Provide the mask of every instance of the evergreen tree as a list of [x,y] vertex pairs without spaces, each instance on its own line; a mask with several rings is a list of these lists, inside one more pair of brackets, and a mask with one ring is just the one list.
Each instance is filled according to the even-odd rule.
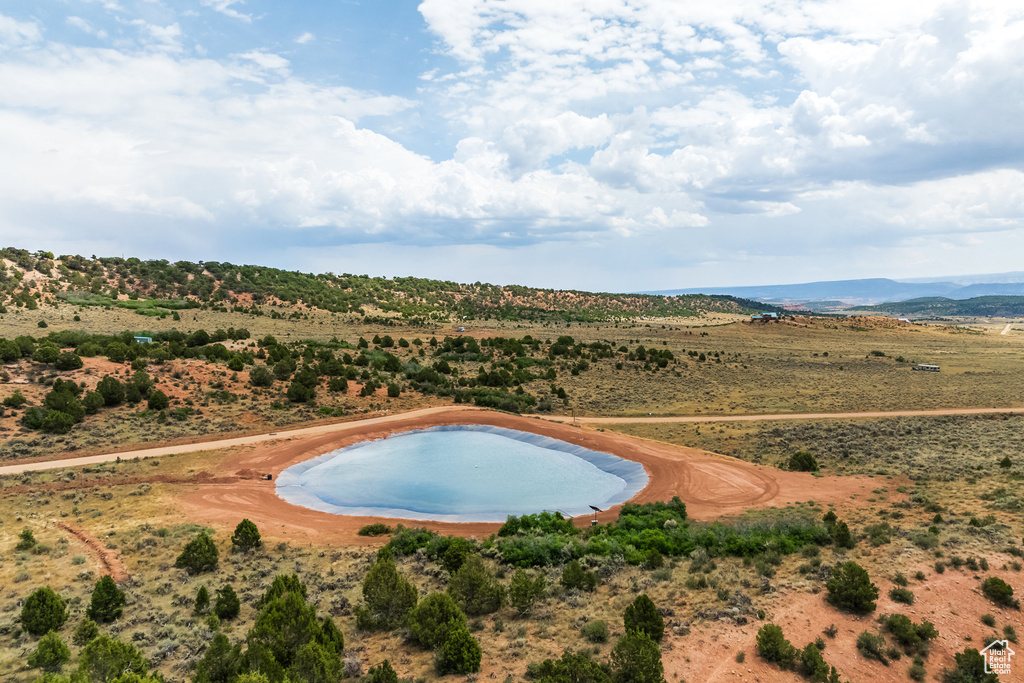
[[231,539],[233,551],[237,551],[246,552],[260,548],[262,545],[261,537],[256,525],[248,519],[243,519],[236,527]]
[[73,634],[72,639],[73,644],[80,647],[85,646],[99,635],[99,630],[97,624],[92,620],[87,618],[82,620],[76,628]]
[[22,628],[29,633],[36,636],[41,636],[51,631],[59,630],[68,617],[65,601],[51,589],[47,586],[36,590],[24,601],[20,617]]
[[479,671],[482,653],[480,646],[464,626],[460,626],[450,631],[443,642],[435,653],[435,668],[438,674],[442,675],[451,674],[467,674]]
[[289,671],[291,680],[306,683],[336,683],[341,680],[342,671],[340,659],[337,653],[325,649],[316,641],[306,643],[300,648]]
[[626,608],[623,618],[626,631],[639,631],[645,633],[658,643],[664,635],[664,620],[651,599],[645,594],[641,594]]
[[665,683],[664,670],[658,645],[648,634],[640,631],[629,631],[617,642],[611,653],[612,679],[615,683]]
[[218,551],[214,542],[207,533],[203,532],[190,541],[185,547],[175,562],[176,567],[186,569],[190,574],[194,574],[215,569],[218,563]]
[[100,635],[85,646],[79,657],[78,672],[88,681],[113,681],[126,674],[131,673],[145,675],[149,669],[148,663],[135,647],[105,635]]
[[198,589],[194,604],[194,612],[197,614],[203,614],[209,609],[210,603],[210,598],[208,590],[204,584]]
[[33,668],[38,668],[50,673],[59,672],[70,659],[70,650],[59,636],[52,631],[43,636],[38,642],[36,650],[31,653],[28,658],[28,665]]
[[271,585],[257,603],[257,608],[261,609],[275,599],[289,592],[295,592],[301,595],[302,599],[305,600],[307,595],[307,590],[304,584],[302,584],[296,574],[286,575],[282,574],[275,577]]
[[125,389],[122,383],[115,377],[107,375],[98,384],[96,390],[100,395],[107,406],[115,406],[123,402],[125,397]]
[[398,683],[398,678],[397,674],[392,667],[389,661],[385,659],[381,664],[370,668],[367,683]]
[[111,622],[121,617],[126,600],[124,592],[119,589],[111,577],[108,575],[103,577],[97,582],[91,597],[91,603],[86,613],[87,617],[98,623],[106,623]]
[[435,593],[424,598],[409,614],[407,624],[411,639],[428,649],[434,650],[443,643],[449,632],[457,628],[466,626],[466,618],[452,597],[446,593]]
[[165,410],[169,405],[169,398],[162,390],[154,390],[149,393],[147,404],[148,409],[156,411]]
[[238,674],[242,662],[241,649],[241,644],[231,645],[227,637],[221,633],[217,633],[196,667],[196,674],[194,678],[194,683],[227,683]]
[[591,591],[595,590],[597,583],[597,578],[594,573],[584,569],[579,561],[574,559],[567,563],[563,569],[560,581],[561,585],[568,589],[574,589],[587,591]]
[[519,568],[514,573],[510,582],[509,591],[510,604],[515,608],[520,615],[525,615],[530,612],[534,603],[544,594],[545,586],[545,577],[541,574],[532,580],[525,570]]
[[377,562],[371,568],[364,579],[362,592],[366,605],[356,608],[357,626],[363,630],[391,630],[404,624],[409,613],[417,603],[417,589],[398,572],[389,550],[385,549],[379,554]]
[[758,653],[766,661],[776,664],[785,670],[793,668],[797,654],[797,650],[784,636],[782,628],[773,623],[761,626],[756,637],[756,645]]
[[826,583],[828,601],[839,608],[860,614],[866,614],[875,610],[876,606],[874,601],[879,595],[878,589],[870,580],[868,573],[859,565],[853,561],[849,561],[840,566],[835,567]]
[[279,681],[293,663],[300,649],[306,644],[317,640],[321,630],[313,607],[307,604],[299,592],[288,592],[265,605],[247,635],[249,669],[265,671],[272,680]]
[[459,606],[466,615],[477,616],[492,613],[501,608],[505,598],[505,590],[503,585],[499,583],[493,573],[487,568],[479,555],[471,555],[451,578],[447,590],[455,599]]
[[219,619],[226,620],[231,620],[237,617],[240,611],[240,601],[232,586],[227,585],[217,591],[213,612]]

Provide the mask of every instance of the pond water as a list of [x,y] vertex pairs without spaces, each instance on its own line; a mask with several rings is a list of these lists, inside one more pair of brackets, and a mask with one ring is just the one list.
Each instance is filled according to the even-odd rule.
[[603,509],[627,501],[647,484],[647,475],[641,464],[532,433],[481,425],[439,426],[401,433],[377,440],[359,443],[289,467],[277,479],[277,495],[293,504],[336,514],[391,517],[414,520],[500,522],[511,516],[558,510],[568,517],[591,513],[590,504]]

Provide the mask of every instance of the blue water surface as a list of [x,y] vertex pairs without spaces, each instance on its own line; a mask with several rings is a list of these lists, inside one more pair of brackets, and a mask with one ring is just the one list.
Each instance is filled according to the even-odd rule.
[[590,505],[605,508],[628,500],[647,484],[647,476],[641,464],[532,433],[481,425],[460,425],[435,427],[396,434],[383,439],[359,443],[289,467],[277,479],[277,494],[289,503],[336,514],[444,521],[504,521],[507,516],[557,510],[570,517],[591,512]]

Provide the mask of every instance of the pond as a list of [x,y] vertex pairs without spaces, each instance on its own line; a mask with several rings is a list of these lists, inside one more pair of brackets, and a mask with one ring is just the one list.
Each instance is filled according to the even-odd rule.
[[639,463],[532,433],[482,425],[455,425],[403,432],[382,439],[358,443],[288,467],[277,478],[277,494],[289,503],[334,514],[389,517],[414,520],[473,522],[501,522],[508,516],[558,510],[568,517],[591,513],[590,505],[604,509],[628,500],[646,486],[647,474]]

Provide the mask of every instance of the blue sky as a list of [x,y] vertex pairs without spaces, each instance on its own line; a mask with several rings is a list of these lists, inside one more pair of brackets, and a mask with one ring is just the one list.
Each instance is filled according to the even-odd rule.
[[310,271],[354,272],[616,291],[871,277],[911,277],[1018,270],[1024,249],[1024,10],[1019,3],[852,0],[465,0],[292,2],[209,0],[0,0],[0,244],[69,253],[257,263]]

